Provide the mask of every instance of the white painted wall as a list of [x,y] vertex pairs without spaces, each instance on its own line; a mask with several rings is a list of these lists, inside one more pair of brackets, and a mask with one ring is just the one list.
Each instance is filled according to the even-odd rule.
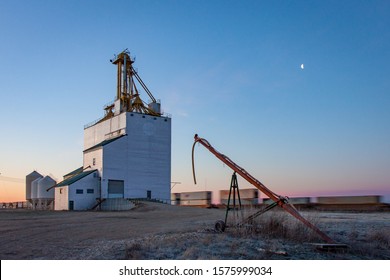
[[148,115],[133,113],[127,113],[127,123],[126,127],[127,135],[103,147],[102,195],[105,199],[107,196],[108,180],[124,180],[125,184],[125,198],[135,198],[146,197],[147,190],[152,191],[152,198],[161,199],[170,202],[171,162],[171,119],[163,117],[155,117]]
[[84,129],[84,151],[91,147],[107,139],[127,133],[126,132],[126,113],[122,113],[107,120]]
[[[146,197],[148,189],[152,192],[152,198],[160,199],[170,202],[171,160],[171,119],[166,117],[158,117],[132,112],[126,112],[100,123],[99,123],[84,130],[84,150],[102,142],[115,136],[125,134],[127,135],[95,150],[84,153],[84,168],[90,165],[94,169],[98,169],[101,177],[101,192],[102,198],[108,198],[108,180],[123,180],[125,185],[124,194],[125,198],[135,198]],[[93,166],[93,158],[95,158],[95,166]]]
[[[97,149],[86,152],[84,152],[83,159],[83,168],[86,170],[91,170],[86,168],[89,166],[90,166],[91,169],[97,169],[101,175],[103,163],[102,154],[103,156],[103,151],[102,147],[97,148]],[[94,160],[92,159],[95,159],[95,165],[93,164]]]
[[[100,197],[100,184],[97,172],[93,172],[85,177],[70,185],[66,186],[56,187],[55,190],[55,210],[69,210],[69,201],[73,201],[74,205],[73,210],[88,210],[92,208],[96,203],[96,199]],[[77,194],[77,189],[82,189],[84,194]],[[86,189],[94,189],[93,194],[88,193]]]
[[170,202],[171,161],[171,119],[163,117],[155,117],[148,115],[135,114],[132,116],[128,114],[127,123],[127,133],[129,138],[128,143],[128,179],[127,190],[132,196],[139,197],[146,197],[146,190],[152,190],[152,198],[162,199]]
[[54,210],[69,210],[68,207],[69,206],[68,197],[69,186],[64,186],[60,187],[56,187],[54,188],[55,192],[54,191],[55,199]]
[[[85,177],[70,185],[68,193],[68,202],[73,200],[74,204],[74,210],[88,210],[92,208],[96,203],[96,199],[100,197],[100,188],[99,184],[100,184],[98,177],[97,172],[93,172]],[[77,189],[83,189],[83,194],[76,194]],[[95,193],[91,194],[87,193],[87,189],[93,189]]]
[[128,166],[128,155],[127,150],[129,137],[125,135],[125,137],[120,138],[113,142],[103,147],[103,160],[102,179],[101,184],[102,188],[101,190],[103,198],[108,198],[108,180],[123,180],[125,185],[125,193],[124,197],[126,198],[130,197],[126,193],[126,186],[129,174],[127,174]]

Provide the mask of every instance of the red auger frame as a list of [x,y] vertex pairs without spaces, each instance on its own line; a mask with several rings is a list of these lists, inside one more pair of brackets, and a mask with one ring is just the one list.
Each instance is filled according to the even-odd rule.
[[206,140],[199,137],[195,133],[194,139],[195,141],[192,148],[192,161],[194,181],[196,185],[196,182],[194,164],[194,149],[196,143],[200,143],[219,159],[228,166],[232,169],[243,178],[253,185],[262,192],[275,202],[275,205],[279,206],[317,233],[322,239],[328,243],[335,243],[331,238],[324,233],[314,225],[303,217],[292,205],[288,203],[288,198],[278,195],[270,190],[258,180],[252,176],[245,170],[239,166],[229,158],[222,154],[212,147],[210,143]]

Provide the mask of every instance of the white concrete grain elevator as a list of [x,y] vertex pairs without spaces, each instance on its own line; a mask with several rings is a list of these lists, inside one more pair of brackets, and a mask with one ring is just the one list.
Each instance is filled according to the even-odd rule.
[[[83,205],[82,209],[91,209],[101,202],[101,206],[109,205],[109,201],[125,200],[133,198],[155,199],[170,203],[171,159],[171,118],[161,112],[160,103],[153,96],[133,67],[134,60],[130,56],[129,52],[125,50],[110,61],[117,66],[117,88],[115,100],[104,108],[105,112],[104,117],[84,127],[84,135],[83,167],[59,184],[58,188],[65,187],[67,195],[78,192],[79,196],[73,195],[72,201],[62,198],[62,206],[55,207],[59,210],[67,208],[66,204],[72,205],[67,209],[79,209],[88,194],[86,189],[90,189],[89,195],[92,195],[87,205]],[[72,186],[93,175],[97,178],[95,183],[89,187],[85,186],[86,190],[71,190]],[[146,103],[141,99],[140,92],[141,88],[149,96],[150,102]],[[56,193],[56,202],[61,195]],[[80,179],[75,181],[77,175]]]

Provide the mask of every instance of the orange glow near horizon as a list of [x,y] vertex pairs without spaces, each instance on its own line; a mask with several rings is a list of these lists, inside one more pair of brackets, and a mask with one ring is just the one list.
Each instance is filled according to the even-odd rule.
[[26,200],[25,195],[25,183],[23,182],[15,182],[1,181],[0,179],[0,202],[17,202],[24,201]]
[[[277,193],[284,196],[293,197],[308,197],[331,196],[353,196],[372,195],[376,195],[383,196],[386,202],[390,200],[390,193],[387,188],[383,187],[384,188],[378,188],[372,189],[368,188],[364,189],[352,189],[328,190],[318,189],[310,191],[300,190],[279,192]],[[25,201],[25,182],[23,181],[13,182],[2,180],[0,175],[0,202],[16,202]],[[193,189],[195,188],[181,186],[181,188],[174,189],[172,192],[184,192],[193,191],[208,190],[213,192],[213,203],[217,202],[219,198],[219,190],[206,188],[204,189]],[[255,188],[250,185],[243,185],[241,188],[243,189],[250,188]],[[259,194],[261,199],[267,197],[262,193]],[[220,189],[224,189],[228,190],[228,187]]]

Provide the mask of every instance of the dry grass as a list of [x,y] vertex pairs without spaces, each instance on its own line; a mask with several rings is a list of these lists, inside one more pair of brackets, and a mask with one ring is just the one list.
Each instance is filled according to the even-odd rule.
[[359,256],[363,259],[390,259],[390,233],[388,230],[380,229],[372,229],[367,232],[365,236],[364,236],[359,239],[353,239],[353,245],[351,245],[350,253]]
[[[323,242],[316,233],[284,211],[274,210],[268,212],[255,219],[253,223],[236,227],[232,227],[253,211],[249,209],[246,213],[229,213],[228,227],[224,233],[216,233],[210,229],[193,232],[169,233],[160,235],[155,235],[132,241],[126,248],[126,259],[184,259],[188,260],[205,259],[322,259],[389,259],[390,237],[386,229],[381,228],[368,231],[359,231],[359,224],[346,229],[333,224],[337,230],[331,230],[332,235],[339,242],[350,245],[350,249],[341,251],[325,252],[318,251],[308,243]],[[316,212],[312,214],[306,214],[305,218],[328,234],[330,229],[320,222],[320,215]]]
[[[126,245],[125,256],[126,259],[180,259],[184,260],[209,259],[259,259],[260,254],[257,249],[261,243],[246,239],[238,239],[225,234],[219,234],[201,231],[201,232],[174,233],[148,237],[136,240]],[[247,249],[252,247],[254,249]]]
[[[225,233],[217,233],[210,230],[203,230],[195,232],[165,234],[157,236],[151,236],[141,239],[135,240],[127,245],[125,259],[282,259],[291,258],[281,244],[281,240],[289,242],[317,241],[318,237],[309,229],[300,222],[280,211],[272,211],[255,220],[251,225],[246,225],[239,227],[228,227]],[[230,223],[235,224],[242,218],[235,215],[231,215]]]
[[[258,237],[271,239],[274,238],[280,238],[292,241],[303,242],[315,242],[320,240],[316,233],[301,222],[284,211],[276,210],[272,210],[258,217],[249,224],[246,224],[239,227],[233,227],[232,232],[236,237]],[[312,216],[306,217],[311,223],[317,226],[318,222],[318,217],[311,215]],[[230,224],[235,225],[240,221],[238,216],[233,216],[230,220]],[[247,214],[243,214],[246,218],[253,210],[249,209]]]
[[390,232],[382,229],[378,230],[372,230],[368,233],[367,237],[368,241],[373,243],[377,246],[384,249],[390,250]]
[[[389,247],[390,229],[390,212],[370,212],[302,211],[301,214],[308,219],[337,242],[349,245],[349,249],[343,252],[326,252],[318,251],[308,242],[317,242],[318,237],[289,214],[276,208],[257,218],[255,223],[238,228],[228,227],[224,233],[217,233],[213,231],[215,221],[224,218],[224,211],[220,209],[199,209],[187,207],[177,207],[152,203],[143,203],[133,210],[121,212],[96,212],[4,211],[0,211],[0,259],[149,259],[153,260],[166,259],[259,259],[305,259],[309,260],[336,259],[390,259]],[[229,224],[233,224],[234,215],[229,212]],[[246,218],[251,209],[246,209],[247,213],[240,213]]]

